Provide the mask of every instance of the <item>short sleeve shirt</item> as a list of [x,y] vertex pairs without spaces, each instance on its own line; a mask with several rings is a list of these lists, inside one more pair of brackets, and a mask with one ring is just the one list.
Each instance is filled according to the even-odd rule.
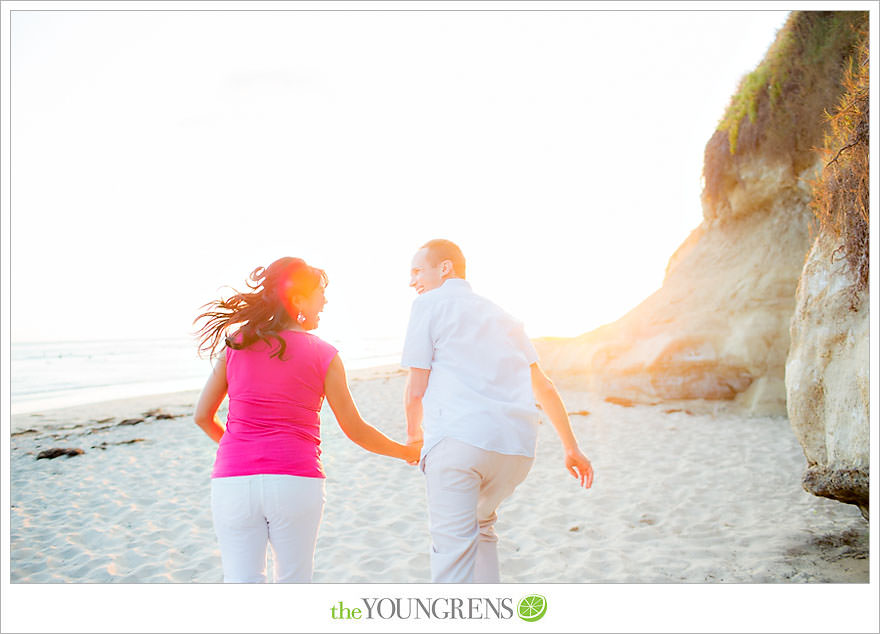
[[443,437],[451,437],[480,448],[505,454],[534,456],[539,418],[532,391],[530,365],[538,361],[538,356],[521,323],[487,299],[473,292],[468,282],[453,277],[437,288],[422,294],[413,303],[401,363],[405,367],[431,370],[423,403],[424,457]]

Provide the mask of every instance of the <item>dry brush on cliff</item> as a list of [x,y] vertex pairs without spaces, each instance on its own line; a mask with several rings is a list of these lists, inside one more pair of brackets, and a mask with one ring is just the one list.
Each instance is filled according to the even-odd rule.
[[840,243],[834,254],[845,256],[856,277],[849,290],[852,310],[856,309],[859,295],[867,288],[869,269],[869,59],[868,34],[864,29],[861,35],[863,41],[856,55],[850,58],[843,82],[845,91],[833,113],[827,115],[829,130],[822,150],[826,163],[821,175],[811,183],[813,191],[813,208],[819,221],[819,230],[835,237]]

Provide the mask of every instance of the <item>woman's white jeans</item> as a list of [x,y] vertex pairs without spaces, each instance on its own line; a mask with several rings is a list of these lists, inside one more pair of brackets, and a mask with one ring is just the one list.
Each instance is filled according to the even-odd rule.
[[220,547],[225,583],[266,583],[267,545],[271,545],[275,564],[274,577],[276,582],[310,582],[312,577],[315,547],[325,499],[324,490],[325,479],[275,474],[212,478],[211,491],[213,521]]

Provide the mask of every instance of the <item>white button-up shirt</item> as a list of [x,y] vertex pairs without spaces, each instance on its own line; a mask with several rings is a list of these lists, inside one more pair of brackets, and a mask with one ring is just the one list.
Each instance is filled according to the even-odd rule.
[[466,280],[454,278],[445,281],[440,287],[424,293],[413,302],[401,363],[405,367],[431,370],[423,402],[423,423],[424,440],[422,459],[443,437],[451,437],[480,448],[504,454],[534,456],[539,418],[532,390],[530,365],[538,361],[538,355],[520,323],[492,302],[474,293]]

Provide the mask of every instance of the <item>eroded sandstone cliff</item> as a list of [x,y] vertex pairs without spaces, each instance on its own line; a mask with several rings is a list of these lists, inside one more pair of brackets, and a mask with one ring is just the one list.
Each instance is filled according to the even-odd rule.
[[867,518],[869,491],[869,326],[867,293],[863,294],[856,306],[852,306],[849,291],[855,276],[847,260],[833,255],[840,243],[831,235],[822,233],[811,250],[797,291],[797,309],[791,321],[791,348],[786,367],[789,420],[804,450],[808,465],[803,480],[805,489],[815,494],[858,505]]
[[733,187],[723,192],[726,213],[718,213],[717,207],[707,208],[704,221],[671,257],[662,288],[613,325],[573,340],[538,340],[537,345],[542,361],[554,377],[578,375],[594,391],[641,402],[692,400],[727,401],[751,413],[785,415],[784,365],[788,349],[788,327],[795,305],[795,291],[805,255],[809,247],[809,191],[787,165],[769,165],[757,159],[740,170],[755,175],[735,179]]

